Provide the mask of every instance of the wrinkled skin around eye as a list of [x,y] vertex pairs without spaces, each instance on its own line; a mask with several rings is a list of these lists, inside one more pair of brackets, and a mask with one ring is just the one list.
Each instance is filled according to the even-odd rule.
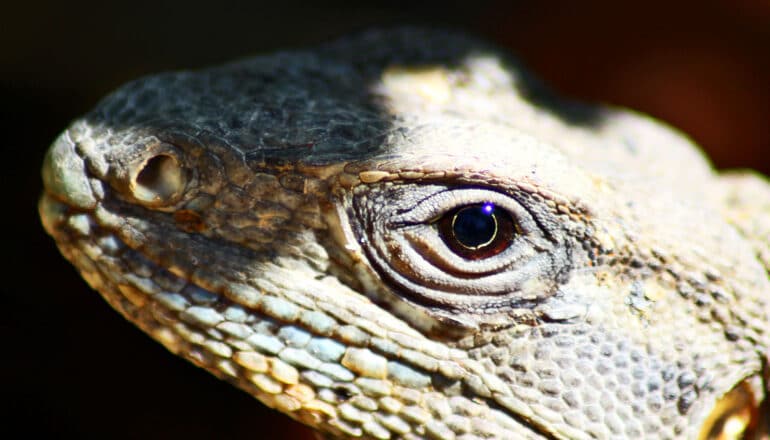
[[[533,301],[553,295],[554,280],[558,280],[560,268],[569,268],[569,243],[560,244],[551,239],[553,235],[538,222],[535,215],[541,215],[544,208],[528,198],[529,207],[508,194],[477,187],[449,187],[438,185],[399,185],[386,187],[369,187],[361,190],[354,196],[351,213],[355,232],[370,245],[366,249],[369,258],[376,270],[396,287],[398,294],[418,303],[437,304],[457,312],[483,315],[488,312],[507,313]],[[446,242],[447,225],[460,208],[492,203],[500,218],[497,224],[500,239],[490,251],[482,247],[474,257],[473,250],[461,251]],[[395,209],[386,200],[395,198],[409,199],[408,209]],[[379,209],[367,209],[375,205]]]

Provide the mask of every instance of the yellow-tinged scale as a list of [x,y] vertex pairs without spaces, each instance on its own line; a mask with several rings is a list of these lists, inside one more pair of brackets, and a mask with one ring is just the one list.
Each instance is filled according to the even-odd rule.
[[345,367],[363,376],[375,378],[384,379],[387,375],[387,361],[384,357],[377,355],[366,349],[348,348],[341,360],[341,364]]
[[304,408],[307,410],[321,413],[331,418],[336,418],[337,414],[336,409],[331,405],[325,402],[315,399],[304,404]]
[[296,411],[302,408],[302,403],[295,398],[286,394],[279,394],[274,396],[275,408],[283,412],[288,413]]
[[375,183],[389,176],[390,174],[389,172],[372,170],[374,171],[364,171],[359,173],[359,178],[362,182],[367,183]]
[[310,401],[315,398],[315,393],[313,389],[305,384],[301,383],[289,386],[284,390],[284,393],[295,398],[300,402],[304,404]]
[[118,284],[117,286],[123,296],[127,298],[132,304],[138,307],[142,307],[146,304],[147,296],[132,286],[123,284]]
[[255,385],[261,390],[267,393],[272,394],[276,394],[281,392],[283,388],[282,385],[271,377],[264,374],[252,374],[249,379]]
[[276,358],[270,358],[268,361],[272,377],[277,380],[286,384],[293,385],[298,383],[299,377],[299,372],[292,366]]
[[258,373],[265,373],[268,369],[267,359],[262,355],[256,352],[238,351],[233,356],[233,360],[239,365],[251,371]]

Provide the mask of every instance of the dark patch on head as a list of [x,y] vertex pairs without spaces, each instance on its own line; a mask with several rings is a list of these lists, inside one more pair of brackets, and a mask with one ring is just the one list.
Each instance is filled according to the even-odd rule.
[[599,122],[601,111],[596,108],[561,100],[523,69],[515,59],[501,55],[503,51],[487,43],[463,35],[433,30],[405,28],[369,32],[323,45],[311,51],[280,52],[197,72],[164,73],[129,83],[104,100],[86,119],[94,126],[109,128],[113,133],[134,129],[161,134],[169,130],[187,132],[194,137],[202,135],[217,139],[248,160],[270,166],[281,166],[297,161],[319,165],[352,160],[363,160],[388,153],[387,133],[395,128],[393,117],[386,111],[380,97],[370,91],[380,79],[384,70],[391,66],[414,67],[442,65],[451,70],[462,66],[470,56],[489,53],[499,56],[506,67],[516,72],[516,86],[521,95],[569,124],[587,125]]

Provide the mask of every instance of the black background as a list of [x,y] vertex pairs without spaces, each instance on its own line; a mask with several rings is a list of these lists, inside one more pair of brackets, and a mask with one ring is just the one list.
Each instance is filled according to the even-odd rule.
[[613,103],[649,112],[688,133],[705,148],[719,167],[751,167],[770,174],[770,4],[767,0],[677,1],[567,1],[373,2],[339,1],[320,4],[290,0],[241,3],[201,1],[109,3],[29,2],[0,6],[0,133],[3,239],[0,294],[0,438],[43,436],[47,438],[308,438],[308,431],[167,352],[113,312],[61,257],[38,223],[36,205],[40,189],[39,167],[46,147],[69,122],[92,107],[100,97],[127,80],[161,70],[201,67],[256,53],[311,44],[376,25],[419,24],[466,29],[511,48],[552,86],[574,97]]

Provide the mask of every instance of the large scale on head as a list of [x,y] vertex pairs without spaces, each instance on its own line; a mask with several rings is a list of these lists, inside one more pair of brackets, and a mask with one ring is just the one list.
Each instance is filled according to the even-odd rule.
[[61,135],[50,148],[43,171],[46,189],[39,206],[43,223],[63,253],[114,308],[174,352],[254,395],[261,401],[331,436],[377,438],[732,438],[767,433],[768,349],[770,342],[770,186],[759,175],[717,175],[693,145],[681,135],[641,115],[561,101],[528,76],[513,59],[472,38],[431,31],[406,29],[368,33],[308,50],[262,56],[203,71],[159,74],[124,85]]

